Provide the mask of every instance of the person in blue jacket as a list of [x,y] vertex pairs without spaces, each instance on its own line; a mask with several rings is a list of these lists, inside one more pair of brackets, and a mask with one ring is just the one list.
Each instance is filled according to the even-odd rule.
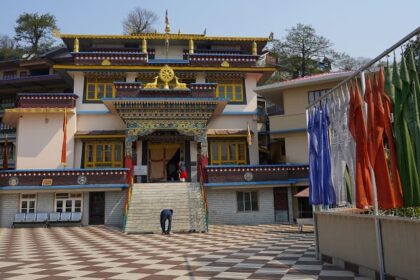
[[[161,212],[160,216],[160,220],[162,232],[162,234],[170,234],[171,228],[171,223],[173,214],[173,210],[171,209],[163,209]],[[168,219],[168,227],[166,231],[166,222]]]

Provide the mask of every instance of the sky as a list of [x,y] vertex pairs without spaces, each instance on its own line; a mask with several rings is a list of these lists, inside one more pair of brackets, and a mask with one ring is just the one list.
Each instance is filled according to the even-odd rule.
[[275,39],[282,39],[287,34],[287,30],[298,23],[309,24],[313,26],[318,34],[327,38],[333,43],[333,47],[336,51],[345,52],[354,57],[363,57],[374,58],[420,25],[420,0],[263,0],[257,1],[251,0],[111,0],[0,0],[0,35],[14,35],[14,27],[17,17],[22,13],[27,12],[50,13],[56,16],[61,33],[92,34],[122,34],[122,22],[130,10],[138,6],[154,11],[159,17],[159,21],[156,27],[159,33],[164,31],[165,10],[168,10],[170,23],[172,32],[195,33],[201,34],[206,28],[208,36],[237,36],[266,37],[273,31]]

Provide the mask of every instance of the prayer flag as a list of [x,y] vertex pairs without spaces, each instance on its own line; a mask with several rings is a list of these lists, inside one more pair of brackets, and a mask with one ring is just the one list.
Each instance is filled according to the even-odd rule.
[[249,121],[247,124],[247,142],[250,147],[252,144],[252,136],[249,124]]
[[63,129],[63,139],[62,146],[61,159],[61,163],[64,168],[67,164],[67,118],[66,107],[64,112]]

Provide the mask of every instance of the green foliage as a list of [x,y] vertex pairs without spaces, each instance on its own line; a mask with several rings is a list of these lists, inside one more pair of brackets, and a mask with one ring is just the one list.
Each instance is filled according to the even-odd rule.
[[6,35],[2,35],[4,36],[0,36],[0,61],[5,60],[10,60],[19,59],[24,54],[24,50],[18,47],[18,46],[15,40]]
[[411,50],[412,48],[415,61],[417,61],[417,72],[420,73],[420,35],[414,39],[408,42],[405,47],[404,54],[405,57],[408,61],[409,52],[410,48]]
[[315,29],[311,26],[300,23],[288,30],[288,33],[283,40],[274,41],[271,51],[277,58],[278,62],[278,70],[287,73],[290,78],[294,78],[301,77],[312,74],[327,72],[331,71],[331,64],[334,53],[331,42],[326,38],[316,34]]
[[[384,210],[379,210],[379,215],[382,216],[393,216],[398,217],[417,218],[415,219],[420,218],[420,207],[402,207],[404,208],[399,208]],[[373,209],[370,209],[370,210],[364,213],[364,214],[368,214],[372,215],[374,214]]]
[[39,15],[38,13],[24,13],[19,16],[16,22],[15,31],[16,35],[15,37],[16,41],[23,43],[27,50],[31,54],[39,54],[45,51],[51,47],[53,43],[52,32],[55,29],[57,29],[56,18],[52,15],[48,13]]
[[382,215],[393,216],[405,217],[416,218],[420,218],[420,207],[405,207],[407,208],[402,208],[392,209],[384,211],[381,213]]

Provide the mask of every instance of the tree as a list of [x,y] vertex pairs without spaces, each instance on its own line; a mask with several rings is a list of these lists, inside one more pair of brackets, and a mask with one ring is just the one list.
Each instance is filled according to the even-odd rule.
[[366,64],[371,60],[370,58],[360,57],[355,58],[345,53],[336,53],[334,56],[334,61],[333,65],[334,65],[336,69],[344,71],[353,71],[357,70]]
[[20,58],[24,54],[24,50],[23,50],[18,46],[16,41],[12,38],[6,35],[0,35],[0,61],[3,60],[11,60]]
[[310,25],[305,25],[300,23],[288,30],[288,33],[284,39],[275,41],[271,50],[273,54],[277,56],[278,60],[279,70],[288,72],[291,78],[302,77],[311,74],[322,72],[329,72],[330,66],[334,52],[331,48],[333,44],[326,38],[316,34],[315,29]]
[[158,16],[152,11],[138,7],[133,10],[129,12],[126,19],[122,22],[123,28],[123,32],[126,34],[138,34],[143,33],[152,32],[154,24],[158,21]]
[[48,13],[39,15],[38,13],[22,13],[18,18],[16,22],[15,31],[16,35],[15,37],[16,41],[25,43],[27,47],[27,51],[31,54],[35,54],[37,55],[45,51],[53,45],[52,31],[57,28],[56,22],[56,18],[52,15]]

